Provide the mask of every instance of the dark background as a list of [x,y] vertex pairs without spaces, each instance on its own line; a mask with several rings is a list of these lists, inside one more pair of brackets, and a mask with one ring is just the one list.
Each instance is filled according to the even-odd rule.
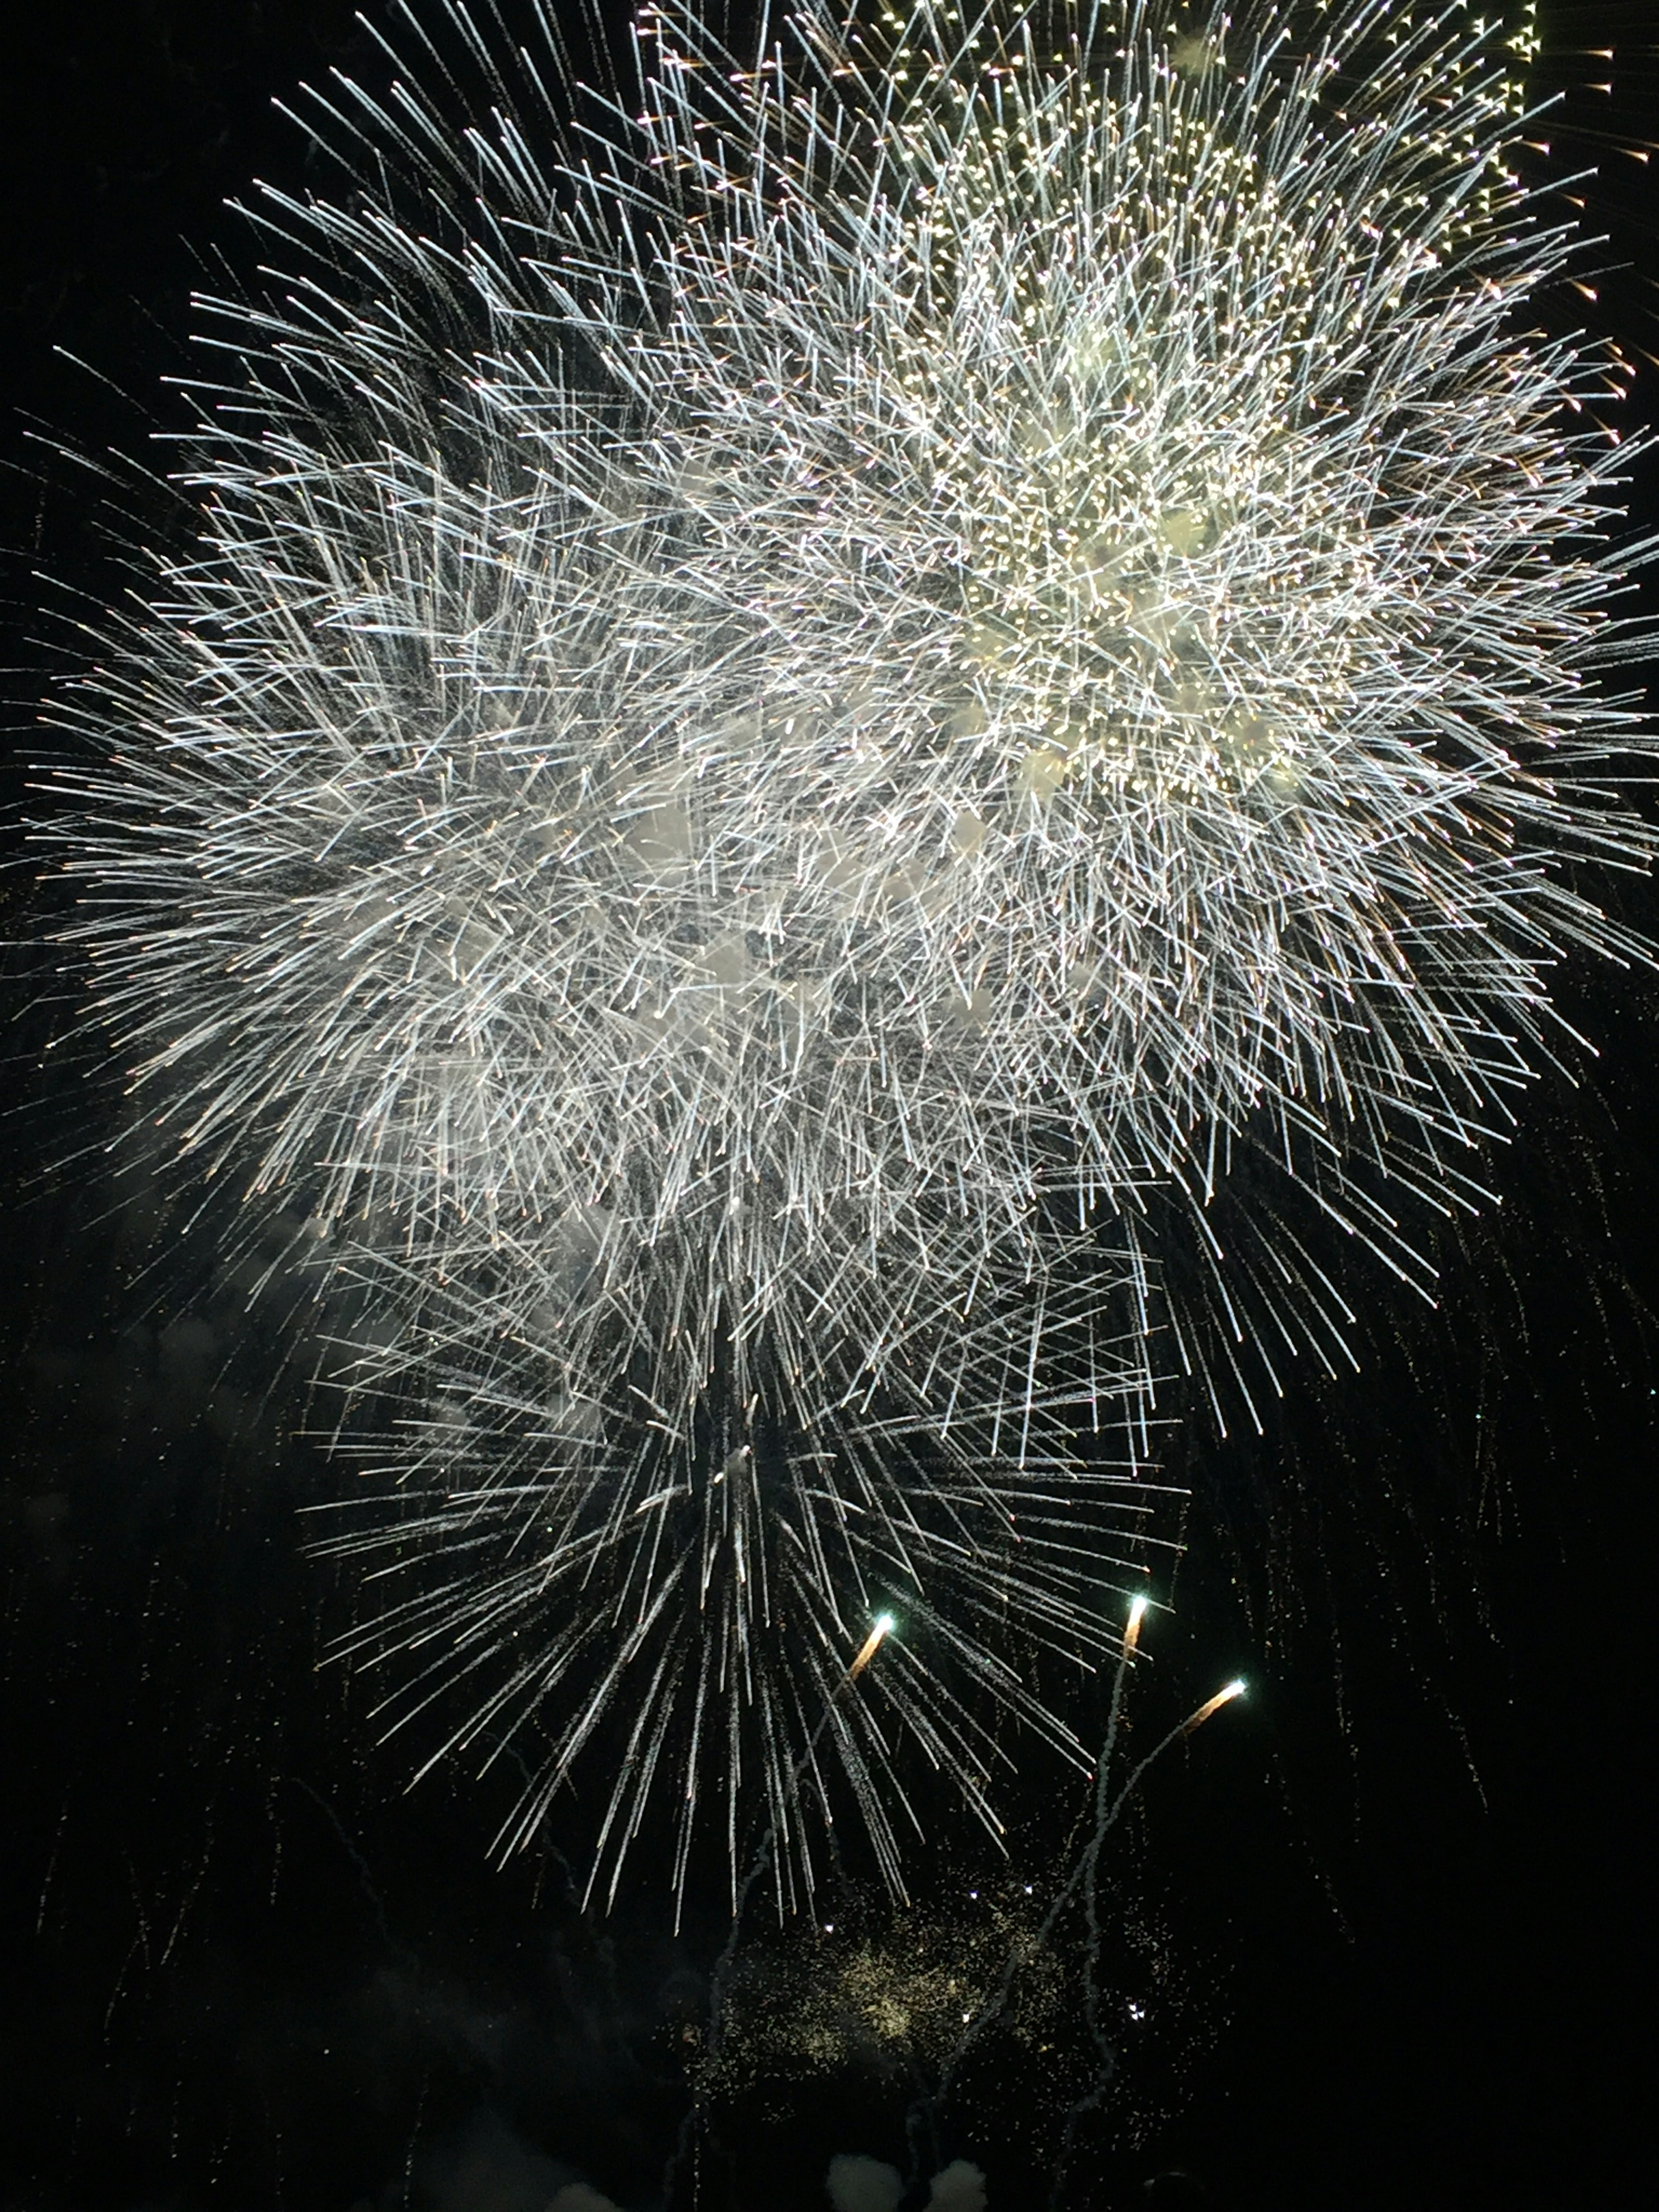
[[[1659,988],[1649,975],[1567,976],[1565,1010],[1601,1049],[1537,1085],[1491,1176],[1504,1204],[1437,1241],[1438,1307],[1355,1269],[1362,1371],[1334,1382],[1298,1376],[1263,1436],[1180,1432],[1168,1465],[1194,1494],[1173,1617],[1152,1636],[1142,1738],[1238,1671],[1252,1692],[1158,1771],[1121,1847],[1122,1911],[1162,1960],[1172,2025],[1126,2073],[1121,2124],[1087,2145],[1072,2203],[1293,2208],[1632,2206],[1659,2200],[1654,2067],[1654,1595],[1659,1461]],[[302,1552],[298,1510],[331,1488],[264,1321],[143,1177],[39,1165],[102,1132],[77,1071],[50,1065],[26,877],[2,878],[9,962],[3,1267],[5,1686],[0,1717],[0,2205],[25,2212],[434,2207],[435,2212],[534,2212],[579,2174],[630,2208],[655,2203],[682,2106],[680,2045],[723,1936],[715,1886],[678,1936],[644,1875],[608,1922],[580,1911],[556,1848],[497,1870],[484,1850],[503,1786],[447,1771],[405,1796],[406,1756],[376,1741],[368,1689],[319,1662],[344,1601]],[[64,0],[10,12],[0,95],[0,451],[11,696],[27,705],[57,629],[29,610],[118,589],[92,478],[50,445],[141,455],[216,252],[245,267],[254,249],[220,204],[257,176],[303,187],[304,148],[270,105],[299,79],[374,64],[343,0]],[[1595,326],[1649,346],[1659,185],[1631,154],[1659,104],[1659,71],[1638,6],[1545,9],[1546,78],[1571,88],[1547,158],[1556,176],[1590,162],[1590,226],[1611,232]],[[731,2107],[707,2168],[707,2212],[821,2205],[824,2161],[837,2149],[902,2160],[893,2083],[853,2077]],[[1013,2079],[957,2122],[947,2148],[986,2167],[992,2212],[1036,2203]],[[1074,1808],[1055,1776],[1035,1774],[1015,1874],[1051,1868]],[[976,1864],[965,1844],[923,1867],[916,1929],[967,1916]],[[1659,422],[1659,375],[1644,364],[1633,413]],[[1643,462],[1634,498],[1659,520],[1659,471]],[[1652,928],[1650,891],[1618,894]],[[812,1972],[801,1937],[781,1980]]]

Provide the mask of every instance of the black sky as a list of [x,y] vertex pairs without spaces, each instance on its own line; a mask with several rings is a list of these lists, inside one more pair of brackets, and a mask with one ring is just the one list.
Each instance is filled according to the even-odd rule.
[[[1659,1559],[1659,982],[1613,971],[1565,979],[1569,1017],[1601,1049],[1540,1084],[1491,1173],[1504,1205],[1438,1241],[1438,1308],[1352,1267],[1363,1371],[1334,1382],[1298,1376],[1263,1436],[1172,1435],[1170,1471],[1194,1493],[1173,1620],[1156,1630],[1146,1727],[1243,1672],[1253,1693],[1157,1773],[1122,1849],[1121,1911],[1168,2016],[1127,2072],[1123,2130],[1088,2150],[1078,2204],[1144,2205],[1148,2179],[1180,2166],[1234,2212],[1647,2205],[1659,2197],[1654,2019],[1654,1575]],[[0,1351],[4,1364],[4,1690],[0,1694],[0,2206],[5,2211],[535,2212],[578,2176],[629,2208],[653,2207],[681,2108],[684,2027],[696,2021],[721,1929],[712,1888],[678,1939],[644,1881],[606,1923],[573,1905],[556,1850],[497,1870],[485,1856],[501,1790],[450,1772],[404,1796],[405,1754],[376,1741],[366,1692],[319,1661],[343,1601],[302,1549],[299,1512],[335,1480],[304,1437],[269,1333],[153,1191],[59,1166],[64,1129],[100,1131],[73,1074],[40,1073],[40,963],[11,951]],[[179,366],[191,289],[252,249],[221,204],[258,175],[302,187],[305,155],[271,99],[367,53],[347,0],[60,0],[10,10],[0,94],[0,478],[12,696],[27,702],[40,670],[37,565],[74,590],[117,589],[84,476],[30,435],[142,453],[156,380]],[[1606,162],[1587,190],[1594,227],[1610,230],[1601,326],[1658,353],[1659,185],[1611,143],[1654,127],[1659,61],[1637,52],[1641,7],[1585,6],[1545,17],[1570,103],[1548,159]],[[819,2204],[832,2151],[901,2158],[895,2085],[848,2077],[738,2101],[708,2155],[704,2212],[790,2212]],[[1039,2203],[1012,2075],[947,2144],[986,2167],[993,2212]],[[927,1861],[916,1925],[971,1918],[979,1863],[965,1844]],[[1047,1773],[1036,1777],[1014,1876],[1039,1879],[1063,1843],[1068,1800]],[[27,888],[13,874],[3,894],[7,934],[27,939]],[[1659,422],[1659,372],[1644,369],[1634,411]],[[1659,930],[1654,893],[1619,893],[1632,920]],[[1659,471],[1647,464],[1635,498],[1659,522]],[[1566,52],[1618,43],[1621,58],[1609,72]],[[805,1955],[775,1967],[793,2004]]]

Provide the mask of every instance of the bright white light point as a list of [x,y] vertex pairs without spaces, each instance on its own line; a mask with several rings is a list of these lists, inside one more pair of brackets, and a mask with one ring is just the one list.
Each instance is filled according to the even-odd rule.
[[1222,1707],[1244,1693],[1247,1686],[1242,1678],[1237,1678],[1217,1692],[1188,1718],[1178,1733],[1186,1735],[1192,1734]]
[[868,1664],[884,1639],[892,1630],[895,1625],[893,1615],[884,1613],[877,1617],[872,1629],[849,1667],[847,1678],[848,1682],[854,1680]]

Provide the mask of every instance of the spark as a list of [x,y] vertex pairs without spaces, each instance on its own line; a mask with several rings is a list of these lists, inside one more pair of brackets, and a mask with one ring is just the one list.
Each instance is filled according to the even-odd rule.
[[868,1664],[886,1636],[893,1630],[895,1624],[891,1615],[884,1613],[877,1618],[870,1633],[849,1667],[846,1679],[849,1684],[856,1680]]
[[1235,1680],[1228,1684],[1198,1708],[1182,1725],[1180,1734],[1188,1736],[1224,1707],[1245,1693],[1247,1685],[1241,1680]]

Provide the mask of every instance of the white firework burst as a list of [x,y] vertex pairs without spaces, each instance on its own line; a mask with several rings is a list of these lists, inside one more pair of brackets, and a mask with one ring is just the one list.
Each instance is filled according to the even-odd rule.
[[[1068,1453],[1060,1399],[1139,1402],[1158,1262],[1140,1213],[1155,1189],[1202,1213],[1241,1146],[1398,1261],[1391,1193],[1444,1198],[1548,1041],[1547,969],[1567,948],[1632,952],[1565,864],[1646,862],[1650,834],[1613,802],[1609,763],[1647,740],[1598,677],[1620,654],[1605,535],[1621,463],[1595,410],[1620,384],[1616,355],[1522,328],[1572,254],[1506,168],[1523,52],[1449,9],[1325,9],[1310,45],[1273,5],[1178,26],[1152,5],[840,15],[807,0],[748,69],[678,9],[641,17],[635,93],[572,137],[573,91],[550,24],[521,52],[486,12],[407,18],[414,69],[382,100],[349,86],[312,122],[354,181],[339,202],[264,202],[295,272],[283,301],[220,303],[217,342],[235,357],[191,465],[203,534],[64,713],[97,754],[59,775],[100,1013],[194,1169],[233,1169],[254,1200],[305,1204],[399,1322],[370,1379],[440,1372],[458,1410],[372,1449],[402,1507],[345,1545],[431,1578],[364,1634],[365,1648],[486,1682],[468,1732],[536,1723],[547,1753],[518,1824],[538,1818],[605,1713],[635,1714],[605,1826],[618,1857],[665,1762],[696,1779],[717,1735],[734,1850],[744,1773],[804,1855],[799,1787],[833,1744],[896,1881],[894,1753],[865,1688],[941,1764],[962,1678],[1064,1740],[1006,1639],[1098,1653],[1108,1482]],[[1273,1321],[1293,1343],[1340,1325],[1316,1268],[1270,1252]],[[834,1688],[874,1605],[927,1621],[934,1648]],[[989,1819],[988,1753],[964,1759],[968,1793]],[[489,88],[468,130],[452,113],[465,80]],[[1212,1252],[1217,1308],[1240,1291]]]
[[[683,1886],[699,1819],[724,1829],[733,1882],[765,1822],[781,1901],[797,1907],[811,1897],[816,1822],[848,1787],[885,1881],[902,1895],[904,1831],[919,1833],[909,1786],[918,1765],[944,1776],[993,1833],[1016,1766],[1001,1716],[1086,1771],[1090,1753],[1065,1717],[1066,1690],[1116,1645],[1124,1586],[1138,1587],[1167,1539],[1157,1486],[1078,1449],[1079,1403],[1139,1389],[1140,1344],[1099,1340],[1122,1274],[1079,1243],[1033,1255],[1034,1238],[988,1253],[975,1228],[943,1221],[924,1250],[846,1249],[803,1270],[769,1329],[744,1311],[743,1261],[715,1240],[606,1280],[597,1239],[556,1270],[544,1241],[500,1247],[438,1294],[423,1274],[408,1297],[421,1316],[398,1349],[371,1362],[378,1383],[405,1378],[425,1396],[425,1411],[349,1448],[377,1481],[323,1551],[366,1564],[385,1599],[345,1649],[370,1668],[392,1661],[399,1675],[382,1709],[400,1726],[464,1684],[459,1717],[427,1762],[465,1747],[516,1750],[526,1785],[497,1842],[508,1849],[532,1838],[582,1753],[608,1767],[592,1872],[611,1890],[657,1792],[674,1808],[673,1884]],[[855,1650],[874,1621],[896,1630],[854,1694]],[[370,1279],[395,1310],[399,1286],[381,1266]]]

